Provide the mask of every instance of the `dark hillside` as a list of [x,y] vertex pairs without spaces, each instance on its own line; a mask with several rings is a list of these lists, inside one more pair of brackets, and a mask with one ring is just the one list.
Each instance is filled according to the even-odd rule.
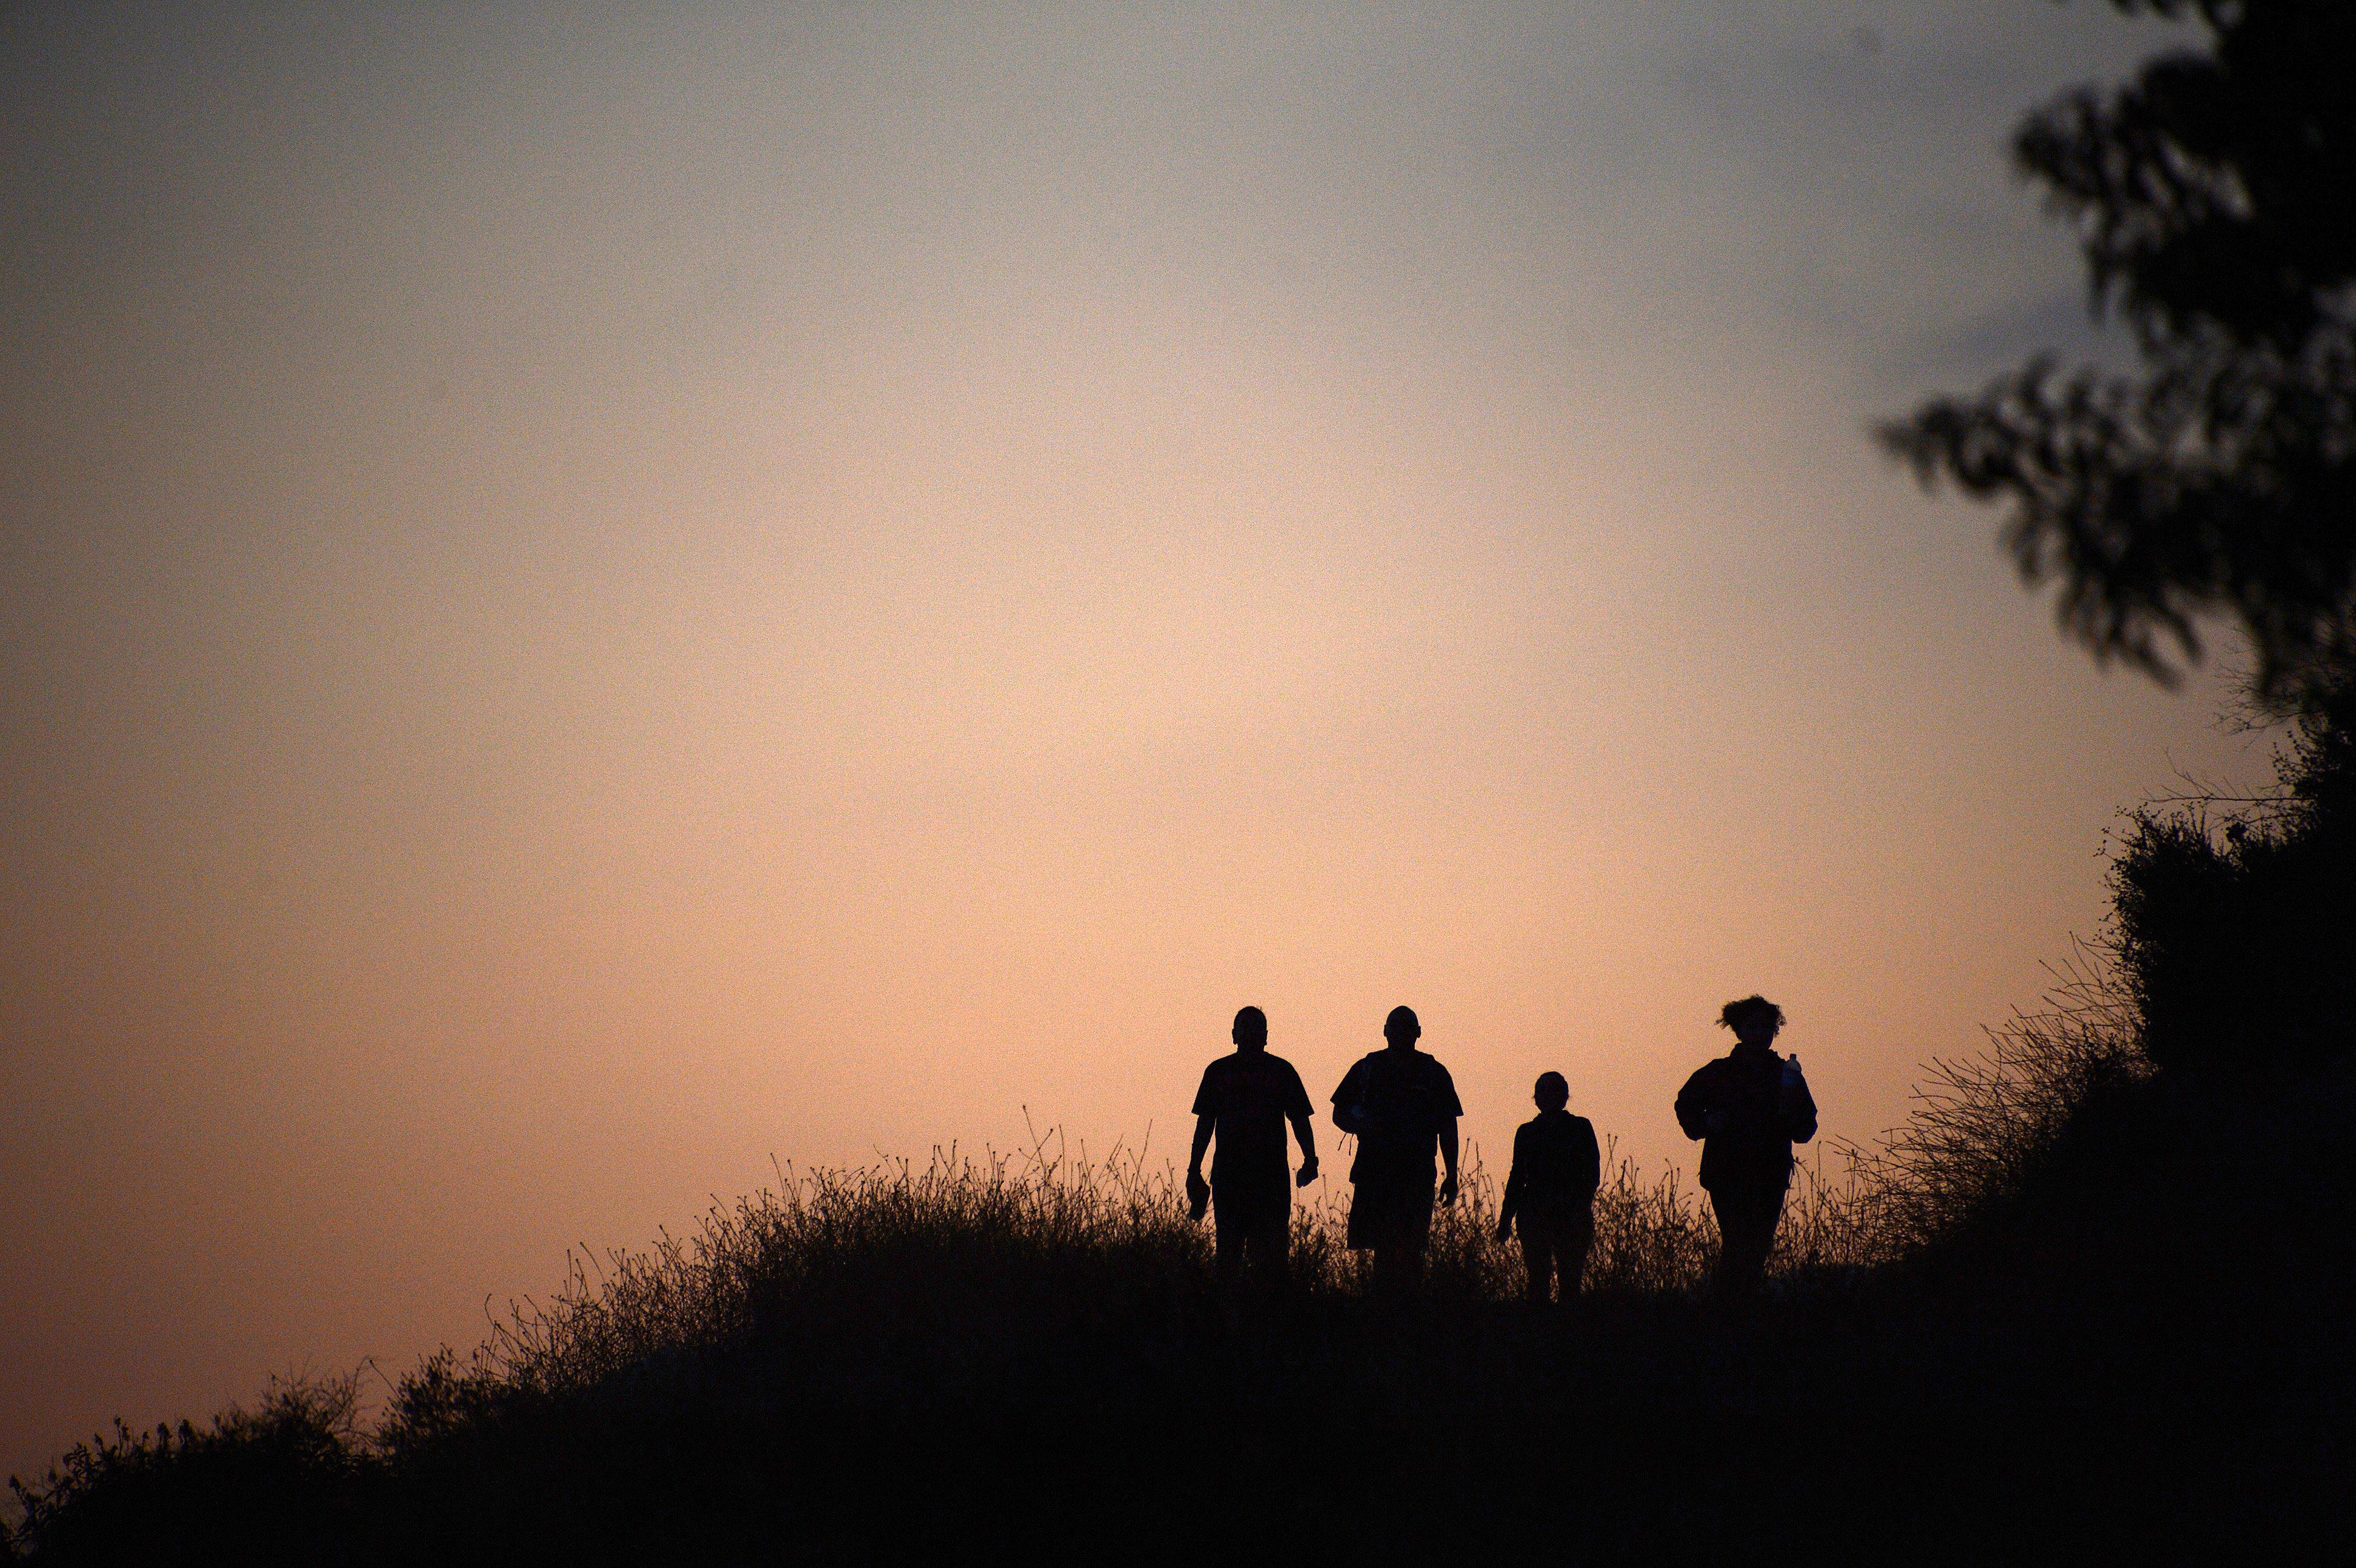
[[[2211,828],[2194,805],[2141,816],[2120,858],[2116,947],[2093,949],[2050,1013],[2015,1020],[1985,1061],[1939,1068],[1914,1123],[1861,1157],[1853,1185],[1796,1187],[1763,1302],[1714,1303],[1701,1287],[1716,1241],[1692,1196],[1617,1168],[1601,1196],[1590,1291],[1569,1315],[1527,1310],[1484,1183],[1439,1226],[1427,1292],[1405,1305],[1374,1301],[1330,1211],[1299,1215],[1291,1289],[1229,1297],[1166,1174],[1001,1162],[812,1175],[710,1217],[692,1240],[583,1275],[463,1362],[445,1353],[402,1378],[381,1422],[361,1431],[350,1386],[284,1388],[260,1411],[78,1449],[44,1484],[22,1488],[16,1554],[37,1563],[867,1560],[925,1552],[1381,1558],[1558,1541],[1567,1555],[1652,1561],[1727,1554],[1896,1554],[1909,1561],[2252,1557],[2302,1545],[2351,1495],[2356,1292],[2356,1066],[2329,1008],[2351,968],[2343,888],[2315,869],[2343,852],[2348,746],[2317,725],[2286,760],[2285,793]],[[2304,966],[2224,962],[2194,939],[2219,898],[2312,945]],[[2184,1021],[2226,1010],[2235,1028],[2203,1038]]]
[[2087,1151],[2057,1167],[2047,1192],[1942,1254],[1878,1272],[1787,1271],[1781,1294],[1750,1313],[1723,1312],[1689,1291],[1605,1290],[1569,1322],[1536,1321],[1503,1295],[1499,1255],[1462,1224],[1431,1299],[1389,1313],[1359,1297],[1336,1256],[1280,1302],[1226,1302],[1175,1206],[1099,1189],[1096,1209],[1062,1208],[1044,1179],[883,1178],[739,1211],[695,1246],[584,1291],[468,1370],[441,1359],[410,1376],[383,1429],[361,1442],[334,1400],[284,1401],[275,1419],[97,1459],[34,1500],[35,1561],[218,1560],[307,1562],[864,1559],[880,1552],[968,1549],[1271,1555],[1319,1549],[1387,1557],[1418,1543],[1456,1550],[1553,1531],[1596,1556],[1676,1559],[1772,1531],[1794,1550],[1902,1549],[1910,1557],[1971,1559],[2144,1541],[2219,1550],[2287,1536],[2333,1505],[2349,1480],[2347,1285],[2332,1240],[2348,1232],[2346,1070],[2295,1099],[2253,1097],[2225,1113],[2245,1153],[2192,1175],[2179,1155],[2216,1151],[2217,1108],[2158,1079],[2086,1127]]

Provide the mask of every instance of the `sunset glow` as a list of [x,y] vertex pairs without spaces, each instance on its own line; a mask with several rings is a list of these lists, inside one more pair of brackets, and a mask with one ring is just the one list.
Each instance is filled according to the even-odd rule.
[[2169,694],[2065,645],[1993,548],[1989,516],[1922,495],[1873,447],[1869,423],[2054,343],[2090,345],[2074,251],[2004,172],[1999,137],[2021,105],[2146,55],[2165,34],[2098,5],[1647,3],[1541,7],[951,11],[840,7],[446,11],[12,8],[0,22],[0,658],[5,658],[0,1467],[29,1474],[101,1423],[201,1413],[286,1370],[404,1365],[562,1275],[567,1248],[638,1245],[792,1166],[1027,1145],[1030,1127],[1183,1161],[1190,1094],[1238,1006],[1257,1003],[1319,1106],[1397,1003],[1413,1005],[1493,1166],[1548,1068],[1622,1156],[1693,1168],[1668,1104],[1733,996],[1779,1000],[1833,1140],[1867,1141],[1901,1117],[1923,1061],[1971,1051],[2097,927],[2116,811],[2179,778],[2263,779],[2267,741],[2219,728],[2222,675]]

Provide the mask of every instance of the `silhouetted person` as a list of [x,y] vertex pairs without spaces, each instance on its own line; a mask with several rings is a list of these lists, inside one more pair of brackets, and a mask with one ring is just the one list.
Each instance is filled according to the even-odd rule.
[[1393,1009],[1384,1026],[1388,1048],[1365,1056],[1352,1067],[1333,1096],[1336,1125],[1360,1140],[1351,1176],[1355,1189],[1346,1238],[1353,1250],[1373,1250],[1376,1287],[1387,1293],[1403,1290],[1420,1278],[1434,1203],[1434,1152],[1445,1158],[1445,1177],[1437,1189],[1440,1202],[1454,1202],[1458,1183],[1457,1119],[1463,1114],[1449,1072],[1435,1059],[1415,1049],[1421,1029],[1413,1010],[1404,1006]]
[[[1274,1280],[1283,1277],[1289,1260],[1291,1174],[1287,1156],[1284,1127],[1290,1120],[1303,1154],[1297,1184],[1306,1186],[1319,1173],[1311,1125],[1312,1108],[1300,1076],[1289,1062],[1266,1051],[1268,1024],[1260,1008],[1247,1006],[1237,1013],[1230,1034],[1237,1050],[1206,1067],[1193,1108],[1198,1118],[1186,1180],[1195,1217],[1201,1218],[1206,1200],[1215,1206],[1216,1261],[1223,1279],[1235,1280],[1249,1257],[1256,1268]],[[1202,1159],[1215,1136],[1216,1151],[1208,1185],[1201,1178]]]
[[1691,1076],[1675,1103],[1677,1120],[1689,1138],[1706,1139],[1699,1182],[1709,1194],[1723,1240],[1716,1283],[1722,1295],[1748,1294],[1760,1285],[1778,1223],[1794,1162],[1793,1143],[1812,1139],[1817,1125],[1816,1108],[1795,1058],[1787,1061],[1771,1048],[1784,1019],[1779,1007],[1756,995],[1726,1004],[1719,1020],[1739,1040],[1728,1056],[1706,1064]]
[[1548,1301],[1552,1278],[1560,1272],[1560,1299],[1567,1304],[1577,1296],[1593,1235],[1592,1203],[1601,1178],[1600,1148],[1590,1122],[1567,1112],[1568,1083],[1560,1072],[1548,1072],[1537,1078],[1533,1097],[1540,1114],[1516,1130],[1511,1170],[1502,1203],[1497,1235],[1501,1242],[1510,1237],[1518,1224],[1531,1301]]

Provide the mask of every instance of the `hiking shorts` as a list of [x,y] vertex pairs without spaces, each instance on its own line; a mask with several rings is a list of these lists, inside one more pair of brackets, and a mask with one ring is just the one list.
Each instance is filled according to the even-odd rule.
[[1351,1248],[1360,1250],[1402,1246],[1421,1250],[1427,1242],[1435,1203],[1436,1181],[1429,1167],[1419,1171],[1365,1173],[1356,1177],[1346,1240]]
[[1214,1180],[1213,1205],[1216,1235],[1222,1243],[1247,1237],[1283,1238],[1289,1234],[1291,1200],[1288,1173],[1274,1179],[1262,1178]]

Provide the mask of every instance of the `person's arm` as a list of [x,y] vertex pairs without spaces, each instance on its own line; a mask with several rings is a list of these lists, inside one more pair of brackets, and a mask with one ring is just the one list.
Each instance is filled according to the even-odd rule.
[[1297,1175],[1297,1186],[1305,1187],[1317,1179],[1319,1167],[1310,1114],[1297,1111],[1289,1119],[1302,1153],[1303,1161]]
[[1601,1180],[1601,1158],[1600,1147],[1590,1123],[1582,1120],[1580,1125],[1581,1136],[1579,1141],[1579,1176],[1583,1187],[1582,1201],[1591,1206]]
[[1817,1108],[1804,1077],[1794,1088],[1789,1122],[1793,1141],[1804,1144],[1812,1140],[1817,1130]]
[[1523,1148],[1528,1130],[1526,1126],[1516,1131],[1512,1168],[1501,1203],[1497,1236],[1500,1241],[1509,1239],[1524,1182]]
[[1710,1124],[1717,1116],[1708,1067],[1695,1072],[1687,1081],[1676,1098],[1675,1111],[1680,1127],[1690,1140],[1700,1140],[1719,1128]]
[[1318,1161],[1312,1125],[1313,1108],[1297,1071],[1284,1063],[1283,1109],[1303,1155],[1303,1163],[1297,1174],[1297,1185],[1304,1188],[1318,1178]]
[[1361,1064],[1354,1065],[1335,1091],[1332,1100],[1335,1123],[1339,1132],[1355,1136],[1363,1135],[1365,1127],[1359,1115]]
[[1199,1218],[1206,1206],[1208,1189],[1201,1173],[1203,1157],[1211,1145],[1217,1118],[1213,1114],[1198,1115],[1185,1181],[1186,1190],[1195,1216]]
[[1445,1175],[1440,1192],[1440,1201],[1452,1204],[1458,1193],[1458,1120],[1463,1114],[1463,1108],[1453,1086],[1452,1078],[1444,1066],[1427,1058],[1429,1069],[1436,1078],[1439,1137],[1445,1166]]

